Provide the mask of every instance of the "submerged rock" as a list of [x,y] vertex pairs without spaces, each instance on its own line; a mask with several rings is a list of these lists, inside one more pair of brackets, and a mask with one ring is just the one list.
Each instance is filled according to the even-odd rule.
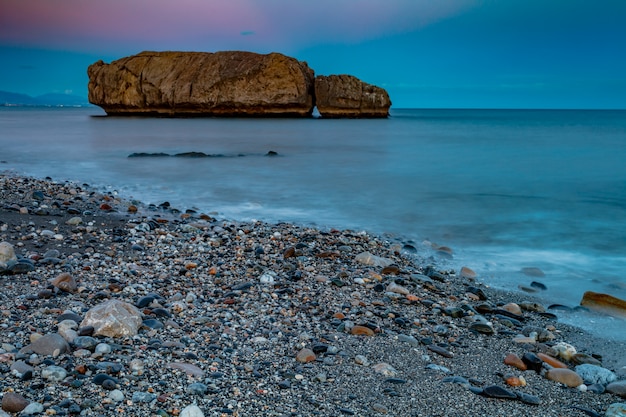
[[583,295],[580,305],[588,308],[593,311],[619,318],[623,318],[626,319],[626,301],[607,294],[591,292],[592,291],[586,291]]

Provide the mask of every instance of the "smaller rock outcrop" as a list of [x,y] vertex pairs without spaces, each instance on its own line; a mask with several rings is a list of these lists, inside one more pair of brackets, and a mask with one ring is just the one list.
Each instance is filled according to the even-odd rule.
[[331,75],[329,76],[316,76],[315,81],[315,96],[317,109],[323,118],[388,118],[391,101],[387,92],[382,88],[366,83],[351,75]]

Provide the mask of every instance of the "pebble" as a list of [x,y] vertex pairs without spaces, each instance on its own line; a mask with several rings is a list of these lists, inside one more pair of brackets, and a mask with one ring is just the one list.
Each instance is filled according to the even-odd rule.
[[93,351],[98,344],[98,340],[93,337],[89,336],[77,336],[77,337],[73,339],[72,343],[75,348],[80,349],[84,349],[88,350]]
[[66,340],[58,333],[51,333],[43,336],[19,351],[23,352],[27,352],[31,351],[43,356],[58,356],[67,352],[71,349],[70,348]]
[[379,363],[374,365],[373,366],[373,370],[377,373],[379,373],[387,377],[394,377],[397,375],[397,371],[394,367],[387,363]]
[[606,385],[617,380],[617,376],[611,371],[605,368],[598,366],[590,364],[583,364],[575,367],[575,371],[586,383],[595,384]]
[[369,366],[370,364],[369,360],[363,355],[356,355],[355,358],[355,363],[359,365],[365,366]]
[[358,325],[356,325],[351,328],[350,333],[353,335],[355,335],[374,336],[375,332],[371,329],[369,327]]
[[2,410],[12,413],[17,413],[22,411],[30,402],[20,394],[13,392],[5,392],[2,398]]
[[200,383],[191,383],[187,388],[187,392],[193,395],[204,395],[208,390],[208,388],[206,384]]
[[44,407],[43,404],[37,402],[33,402],[29,404],[21,411],[20,415],[34,415],[42,413],[44,411]]
[[471,323],[469,327],[469,330],[480,333],[488,335],[492,335],[496,332],[491,324],[478,321],[475,322]]
[[113,402],[118,403],[123,401],[125,397],[122,391],[118,389],[114,389],[109,392],[107,396],[113,401]]
[[526,352],[522,357],[522,360],[529,370],[533,370],[539,374],[541,370],[543,365],[543,361],[536,355],[535,354],[530,352]]
[[194,403],[193,405],[189,405],[182,409],[179,415],[179,417],[203,417],[205,416],[201,409],[196,405]]
[[453,354],[451,352],[444,348],[437,345],[429,345],[428,344],[427,349],[437,354],[447,358],[452,358]]
[[132,398],[132,402],[137,403],[149,403],[155,400],[157,397],[156,395],[148,392],[142,392],[138,391],[133,393]]
[[64,380],[67,375],[67,371],[63,368],[58,366],[49,366],[41,370],[41,375],[43,378],[53,382],[58,382]]
[[609,383],[606,387],[606,391],[623,398],[626,398],[626,380],[620,380],[613,382]]
[[78,285],[75,279],[71,274],[67,273],[61,273],[55,278],[51,281],[52,285],[62,291],[73,293],[78,290]]
[[546,354],[542,353],[537,353],[536,356],[549,365],[554,368],[568,368],[568,366],[562,362],[555,358]]
[[612,403],[608,408],[605,413],[605,417],[626,417],[626,403]]
[[557,353],[557,355],[561,358],[569,362],[577,352],[575,347],[570,344],[564,342],[560,342],[556,344],[551,348]]
[[315,354],[312,350],[307,348],[303,348],[298,352],[296,356],[296,360],[301,363],[306,363],[311,362],[316,360],[316,356]]
[[545,377],[550,380],[563,384],[569,387],[578,387],[584,383],[583,379],[575,372],[569,369],[557,368],[553,368],[545,372]]
[[510,303],[503,305],[501,308],[513,314],[520,316],[522,315],[522,310],[520,306],[518,304],[514,303]]
[[505,357],[504,362],[506,365],[513,366],[520,370],[524,371],[528,369],[528,367],[526,363],[514,353],[510,353]]
[[200,378],[204,377],[205,372],[202,369],[195,365],[187,363],[174,362],[169,364],[169,368],[176,369],[180,370],[191,376]]
[[485,396],[493,398],[504,399],[517,399],[517,395],[509,390],[499,386],[495,385],[489,385],[491,386],[484,387],[482,391]]
[[407,343],[412,346],[415,347],[419,346],[419,342],[415,337],[408,335],[403,334],[399,334],[398,336],[398,340],[402,342]]

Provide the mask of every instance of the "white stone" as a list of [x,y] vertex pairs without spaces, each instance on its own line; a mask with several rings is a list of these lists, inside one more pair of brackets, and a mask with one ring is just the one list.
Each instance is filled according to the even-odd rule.
[[67,372],[63,367],[52,365],[42,369],[41,374],[42,378],[52,381],[57,382],[62,381],[67,376]]
[[111,391],[110,391],[108,395],[109,399],[110,399],[114,402],[118,403],[124,400],[124,395],[122,391],[118,389],[116,389]]
[[15,254],[13,246],[10,243],[6,242],[0,242],[0,264],[5,264],[10,261],[13,260],[17,260],[17,258]]
[[204,417],[204,413],[202,411],[197,405],[193,404],[186,407],[180,412],[179,416],[182,417]]
[[20,415],[33,415],[42,413],[44,410],[44,406],[41,404],[36,402],[32,402],[34,403],[31,403],[23,409],[20,413]]
[[142,319],[140,311],[134,306],[128,303],[118,300],[112,299],[104,302],[90,309],[86,314],[84,319],[79,327],[94,326],[94,336],[120,337],[133,336],[137,334],[138,330],[142,323]]
[[355,260],[363,264],[372,266],[381,267],[386,267],[394,263],[391,259],[376,256],[367,251],[356,255]]

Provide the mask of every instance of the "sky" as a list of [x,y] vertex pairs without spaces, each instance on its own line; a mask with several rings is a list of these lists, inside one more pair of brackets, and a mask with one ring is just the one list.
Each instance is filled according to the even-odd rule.
[[87,97],[87,66],[99,59],[108,62],[146,50],[173,50],[194,51],[247,50],[261,53],[280,52],[307,62],[317,75],[351,74],[388,90],[395,108],[551,108],[626,109],[626,0],[105,0],[0,0],[0,90],[27,94],[64,93]]

